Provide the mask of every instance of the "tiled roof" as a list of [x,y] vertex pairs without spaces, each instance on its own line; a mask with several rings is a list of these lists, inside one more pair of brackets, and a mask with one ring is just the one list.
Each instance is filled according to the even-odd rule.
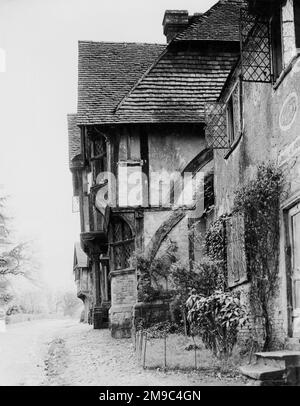
[[204,103],[216,101],[229,74],[238,57],[238,46],[234,53],[231,47],[215,45],[209,47],[197,44],[187,48],[184,44],[173,43],[152,68],[121,103],[117,111],[118,121],[141,122],[202,122],[204,118]]
[[240,8],[246,5],[248,1],[240,0],[221,0],[200,17],[191,24],[174,39],[174,41],[181,41],[185,40],[190,41],[194,40],[199,41],[209,40],[216,41],[240,41],[239,34]]
[[[125,123],[203,122],[204,104],[207,102],[216,101],[229,73],[237,60],[239,51],[239,25],[240,7],[245,4],[244,0],[221,0],[202,16],[191,19],[191,23],[169,46],[152,44],[79,42],[79,85],[77,122],[83,125]],[[212,40],[209,46],[207,40]],[[224,41],[229,42],[225,47]],[[189,45],[185,45],[188,39]]]
[[88,267],[88,258],[84,251],[83,251],[79,242],[78,242],[76,243],[75,244],[74,249],[75,263],[77,263],[77,266],[81,268],[82,268]]
[[71,168],[73,165],[72,160],[77,156],[81,154],[81,146],[80,129],[77,125],[77,115],[75,114],[67,114],[68,130],[69,152],[69,167]]
[[115,121],[114,113],[116,108],[122,99],[157,58],[166,47],[165,45],[136,43],[116,43],[94,42],[85,42],[79,41],[79,74],[78,97],[78,110],[77,123],[82,125],[108,123]]

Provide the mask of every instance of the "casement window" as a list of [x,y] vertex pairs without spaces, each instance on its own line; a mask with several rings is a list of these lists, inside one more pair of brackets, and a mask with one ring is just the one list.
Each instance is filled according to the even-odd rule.
[[98,138],[92,142],[92,155],[91,162],[93,178],[93,185],[97,184],[97,179],[98,175],[102,173],[107,171],[107,159],[106,142],[104,137],[99,137],[101,138]]
[[239,136],[241,132],[241,83],[242,82],[238,81],[228,99],[226,103],[226,119],[227,133],[228,143],[229,147],[234,143]]
[[283,60],[282,37],[282,29],[281,31],[282,24],[281,13],[281,9],[282,8],[278,7],[271,20],[271,39],[272,55],[273,77],[274,81],[279,77],[283,69]]
[[230,145],[233,143],[235,138],[234,123],[233,99],[232,96],[231,96],[227,103],[226,109],[227,121],[227,133],[229,144]]
[[228,286],[233,287],[246,281],[247,281],[247,265],[246,261],[245,240],[245,232],[244,219],[243,215],[237,214],[233,214],[226,222],[226,250],[227,264]]
[[204,208],[205,212],[209,211],[211,207],[213,207],[215,202],[214,189],[214,176],[212,173],[205,178],[204,185]]
[[296,47],[298,52],[300,52],[300,4],[299,0],[294,0],[294,15],[295,29]]
[[110,225],[109,232],[110,249],[110,253],[113,265],[115,270],[126,269],[130,267],[130,263],[129,260],[134,250],[134,239],[130,228],[128,224],[123,220],[119,218],[114,219]]

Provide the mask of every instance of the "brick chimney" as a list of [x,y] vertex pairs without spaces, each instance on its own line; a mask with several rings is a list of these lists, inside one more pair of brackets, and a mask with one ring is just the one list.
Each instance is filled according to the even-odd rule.
[[186,10],[166,10],[164,15],[163,24],[162,22],[163,27],[163,31],[168,43],[181,31],[186,27],[187,27],[189,22],[189,18],[188,11]]

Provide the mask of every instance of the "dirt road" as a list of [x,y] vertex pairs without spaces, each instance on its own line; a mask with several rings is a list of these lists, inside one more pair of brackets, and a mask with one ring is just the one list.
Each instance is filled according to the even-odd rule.
[[108,330],[94,330],[90,326],[81,324],[71,320],[41,320],[9,325],[6,333],[0,333],[0,385],[76,385],[116,386],[141,385],[149,386],[216,385],[237,385],[241,383],[236,380],[226,380],[203,376],[198,372],[185,373],[181,372],[169,372],[144,370],[138,365],[132,349],[131,339],[115,340],[111,338]]

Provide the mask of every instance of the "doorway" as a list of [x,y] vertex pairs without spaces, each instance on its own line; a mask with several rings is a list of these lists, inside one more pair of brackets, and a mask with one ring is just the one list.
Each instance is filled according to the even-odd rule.
[[290,250],[291,254],[290,258],[291,260],[290,277],[290,289],[292,310],[291,314],[292,322],[292,333],[293,337],[300,337],[300,202],[298,204],[288,211],[288,226],[289,230]]

